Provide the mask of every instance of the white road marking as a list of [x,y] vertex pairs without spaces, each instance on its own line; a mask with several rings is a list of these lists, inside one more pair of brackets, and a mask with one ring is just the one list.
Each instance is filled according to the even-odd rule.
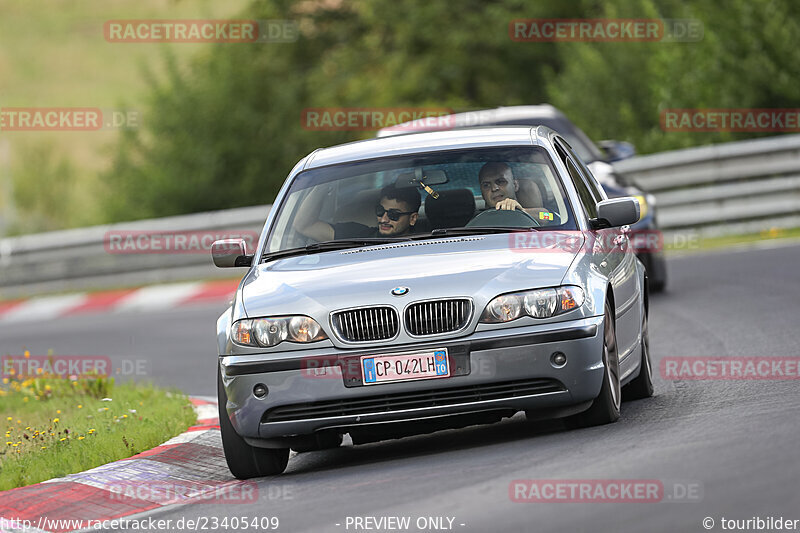
[[216,419],[218,416],[218,412],[217,405],[204,404],[202,405],[195,405],[194,408],[197,414],[198,423],[203,420]]
[[46,320],[55,318],[65,313],[70,309],[80,306],[88,300],[88,296],[84,293],[76,294],[33,298],[14,307],[4,314],[0,316],[0,322],[19,322],[39,320]]
[[203,284],[199,282],[193,282],[189,283],[155,285],[143,288],[120,300],[115,308],[115,312],[121,312],[134,310],[139,311],[145,311],[175,307],[182,301],[196,294]]

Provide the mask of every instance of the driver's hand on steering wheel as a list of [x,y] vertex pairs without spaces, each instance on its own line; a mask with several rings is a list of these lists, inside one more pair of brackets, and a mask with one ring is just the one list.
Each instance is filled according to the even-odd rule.
[[523,210],[523,208],[520,203],[516,200],[511,198],[506,198],[496,203],[496,209],[501,210],[514,210],[518,209]]

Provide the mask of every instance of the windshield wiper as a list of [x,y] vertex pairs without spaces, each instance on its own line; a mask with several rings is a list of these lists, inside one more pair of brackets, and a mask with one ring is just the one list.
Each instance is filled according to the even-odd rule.
[[462,236],[469,235],[491,234],[521,232],[538,230],[538,227],[480,227],[477,226],[473,227],[449,228],[435,229],[429,233],[415,234],[410,237],[413,239],[426,239],[442,237]]
[[294,256],[353,248],[364,246],[378,245],[410,240],[409,237],[394,238],[366,237],[364,238],[342,239],[326,241],[310,244],[306,246],[277,251],[263,254],[261,258],[262,263],[268,261]]
[[470,235],[507,233],[531,231],[540,228],[532,227],[462,227],[460,228],[453,228],[435,229],[429,233],[412,234],[401,237],[371,237],[333,240],[310,244],[306,246],[294,248],[263,254],[261,258],[261,263],[294,256],[368,246],[415,240],[421,240],[434,238]]

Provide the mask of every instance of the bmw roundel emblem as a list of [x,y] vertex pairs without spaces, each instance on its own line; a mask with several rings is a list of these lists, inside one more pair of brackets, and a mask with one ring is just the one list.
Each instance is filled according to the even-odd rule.
[[392,289],[391,293],[396,296],[402,296],[408,293],[410,288],[406,287],[394,287],[396,288]]

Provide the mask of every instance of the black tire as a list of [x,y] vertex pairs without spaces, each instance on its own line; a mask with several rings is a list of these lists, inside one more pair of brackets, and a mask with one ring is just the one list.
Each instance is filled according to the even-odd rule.
[[666,287],[666,281],[665,277],[660,279],[654,279],[649,282],[649,288],[651,293],[660,293],[665,291]]
[[667,282],[667,278],[666,265],[663,257],[653,254],[642,254],[644,258],[643,262],[648,280],[648,286],[650,294],[659,293],[665,291]]
[[219,419],[224,452],[227,464],[232,474],[239,479],[244,479],[281,474],[287,466],[289,454],[289,448],[274,449],[262,448],[250,446],[236,432],[231,423],[226,410],[227,398],[218,369],[218,397]]
[[642,345],[641,368],[638,376],[625,386],[623,393],[625,401],[652,397],[654,392],[652,377],[652,365],[650,355],[648,325],[648,318],[646,313],[644,314],[642,328]]
[[619,367],[614,318],[609,302],[606,300],[604,315],[603,352],[602,357],[604,367],[604,374],[600,393],[588,410],[564,419],[566,426],[573,428],[579,428],[595,426],[615,422],[620,418],[621,391],[619,377]]

